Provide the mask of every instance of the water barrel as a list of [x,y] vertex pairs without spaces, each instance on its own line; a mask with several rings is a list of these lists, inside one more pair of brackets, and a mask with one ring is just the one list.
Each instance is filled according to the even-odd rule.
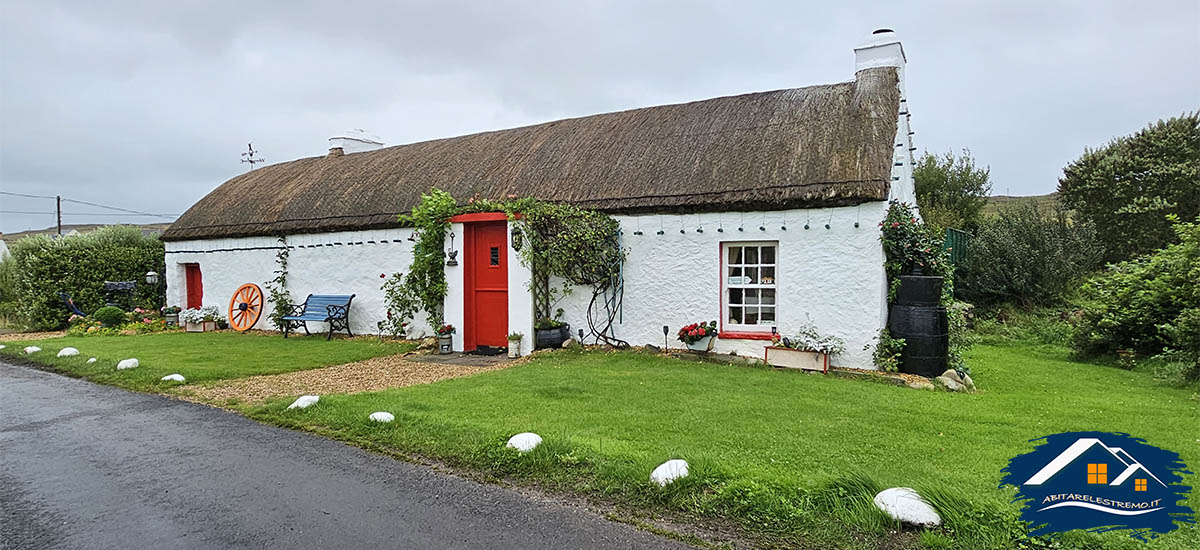
[[900,358],[899,371],[929,377],[936,377],[946,370],[949,340],[946,308],[939,307],[942,283],[942,277],[914,276],[900,276],[901,283],[896,295],[896,302],[892,305],[889,313],[888,328],[892,337],[905,339],[905,346]]

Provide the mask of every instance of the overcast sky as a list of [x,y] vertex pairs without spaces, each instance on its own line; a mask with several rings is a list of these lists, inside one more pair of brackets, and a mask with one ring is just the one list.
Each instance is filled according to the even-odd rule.
[[[1053,191],[1062,168],[1084,151],[1157,120],[1200,108],[1200,1],[1096,2],[889,2],[855,5],[845,2],[617,2],[394,1],[353,8],[350,2],[39,2],[0,0],[0,191],[53,195],[158,214],[178,215],[216,186],[247,168],[238,161],[249,140],[270,163],[326,153],[328,136],[360,127],[398,144],[603,112],[750,92],[853,80],[853,46],[874,28],[891,27],[900,34],[908,59],[907,86],[917,149],[938,152],[969,147],[980,163],[990,165],[995,194],[1040,194]],[[0,214],[0,232],[53,226],[53,214]],[[67,203],[64,223],[153,221],[145,217],[77,215],[102,209]],[[53,212],[53,201],[0,195],[0,211]]]

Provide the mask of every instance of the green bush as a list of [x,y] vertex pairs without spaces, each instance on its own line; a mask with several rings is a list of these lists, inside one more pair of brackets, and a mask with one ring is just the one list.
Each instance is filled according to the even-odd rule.
[[1200,360],[1200,283],[1200,216],[1195,223],[1180,223],[1176,217],[1172,219],[1174,230],[1181,242],[1166,247],[1153,254],[1111,266],[1108,270],[1087,282],[1082,289],[1084,308],[1073,338],[1074,349],[1084,354],[1107,354],[1122,350],[1134,350],[1140,355],[1153,355],[1168,350],[1178,350],[1194,361]]
[[92,317],[107,327],[111,327],[123,324],[129,319],[126,314],[121,308],[110,306],[106,306],[97,310]]
[[1047,212],[1031,202],[1003,209],[994,217],[986,218],[970,242],[967,256],[958,270],[955,290],[965,299],[973,303],[986,305],[1007,302],[1028,306],[1053,304],[1060,301],[1064,294],[1078,285],[1078,278],[1100,267],[1102,250],[1089,223],[1071,220],[1063,209]]
[[155,237],[145,237],[137,227],[111,226],[87,234],[52,239],[46,236],[26,237],[14,243],[11,249],[11,259],[14,263],[17,319],[24,327],[35,330],[55,330],[65,326],[70,313],[57,293],[65,292],[73,296],[77,306],[86,313],[105,305],[103,281],[137,281],[133,304],[156,310],[163,305],[163,283],[151,286],[143,281],[147,271],[165,272],[164,245]]
[[1087,151],[1064,169],[1058,188],[1060,199],[1080,217],[1093,223],[1105,248],[1107,261],[1114,262],[1153,252],[1176,240],[1166,216],[1173,214],[1186,221],[1200,215],[1200,111],[1152,124],[1137,133],[1116,139],[1100,149]]

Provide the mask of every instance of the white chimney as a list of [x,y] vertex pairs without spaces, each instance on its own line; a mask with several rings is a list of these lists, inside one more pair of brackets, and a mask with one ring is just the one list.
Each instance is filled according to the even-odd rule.
[[898,36],[893,29],[876,29],[854,48],[855,56],[855,72],[874,67],[896,67],[899,79],[899,86],[902,100],[906,100],[905,81],[905,71],[906,59],[902,45]]
[[897,71],[900,96],[899,111],[897,115],[897,132],[894,142],[895,146],[889,195],[889,199],[909,203],[916,206],[913,178],[913,169],[915,162],[915,150],[905,83],[906,56],[899,38],[892,29],[879,29],[874,31],[854,48],[856,73],[867,69],[879,67],[895,67]]
[[368,133],[361,129],[354,129],[342,133],[333,137],[329,138],[329,149],[331,155],[338,155],[335,149],[346,154],[375,150],[384,147],[384,143],[379,136]]

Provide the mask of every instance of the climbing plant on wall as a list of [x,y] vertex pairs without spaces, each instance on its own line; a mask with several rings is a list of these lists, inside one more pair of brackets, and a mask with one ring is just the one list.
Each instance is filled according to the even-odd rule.
[[[457,214],[476,212],[505,212],[513,224],[513,247],[536,277],[554,276],[564,280],[563,291],[569,291],[572,286],[590,287],[593,293],[588,312],[589,331],[597,340],[620,346],[629,344],[616,338],[612,326],[621,306],[621,267],[626,254],[620,245],[620,227],[616,220],[606,215],[570,205],[544,202],[529,198],[500,201],[469,199],[465,205],[458,206],[454,198],[446,192],[436,189],[423,196],[421,203],[408,215],[402,215],[399,220],[415,228],[417,235],[413,266],[403,282],[405,291],[426,310],[431,326],[440,326],[442,322],[442,306],[447,290],[444,274],[444,238],[451,217]],[[548,316],[548,311],[538,310],[538,321]],[[410,316],[415,313],[415,308],[401,313]]]
[[444,238],[449,225],[449,219],[458,212],[455,199],[447,192],[434,188],[427,194],[423,194],[421,202],[416,205],[409,214],[399,216],[399,221],[414,228],[416,232],[416,243],[413,249],[413,261],[400,289],[397,303],[399,316],[412,319],[418,306],[425,311],[427,321],[432,328],[442,326],[444,319],[443,305],[447,290],[444,269]]
[[293,302],[290,293],[287,289],[288,261],[290,249],[285,236],[279,236],[278,240],[280,247],[276,255],[277,269],[272,272],[277,276],[263,284],[267,287],[268,300],[272,305],[273,310],[269,317],[270,322],[279,330],[283,330],[284,324],[282,317],[290,313],[290,306]]

